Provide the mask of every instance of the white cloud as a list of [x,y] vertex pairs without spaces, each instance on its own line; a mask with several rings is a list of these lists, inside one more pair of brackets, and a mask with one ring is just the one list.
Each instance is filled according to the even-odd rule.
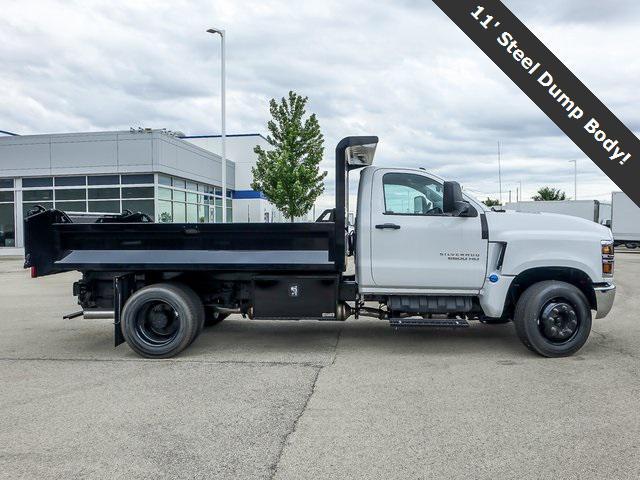
[[[219,131],[219,39],[205,33],[206,28],[219,25],[228,31],[228,130],[234,132],[265,132],[269,98],[283,96],[290,88],[310,97],[309,109],[317,112],[327,140],[324,167],[333,173],[333,146],[343,135],[376,134],[382,138],[377,161],[384,165],[420,166],[446,177],[456,179],[481,196],[498,194],[496,142],[503,143],[503,191],[523,182],[528,197],[541,185],[559,186],[573,196],[573,166],[567,160],[580,159],[579,198],[605,198],[615,187],[529,99],[430,1],[390,1],[337,0],[294,2],[281,0],[153,1],[120,2],[30,0],[4,3],[0,26],[0,129],[25,133],[38,133],[111,129],[142,125],[200,134]],[[639,93],[632,79],[640,77],[640,46],[636,40],[640,9],[637,1],[623,0],[614,3],[597,1],[507,0],[506,4],[630,127],[640,131]],[[334,191],[329,181],[327,193]]]

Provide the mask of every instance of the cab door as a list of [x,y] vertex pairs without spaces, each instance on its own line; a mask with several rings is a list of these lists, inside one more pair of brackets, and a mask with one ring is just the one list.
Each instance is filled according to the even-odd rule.
[[371,259],[372,277],[376,286],[391,291],[397,289],[457,293],[477,291],[482,287],[485,278],[487,258],[487,239],[483,238],[482,225],[479,212],[473,217],[454,217],[443,214],[443,185],[441,181],[420,172],[401,170],[379,169],[374,173],[371,215]]

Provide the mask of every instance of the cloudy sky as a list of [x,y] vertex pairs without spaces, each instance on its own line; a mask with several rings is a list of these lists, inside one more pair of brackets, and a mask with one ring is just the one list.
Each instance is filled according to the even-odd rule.
[[[429,0],[322,0],[312,1],[256,0],[162,1],[138,0],[130,2],[3,0],[0,25],[0,129],[22,134],[125,129],[135,126],[180,130],[192,135],[219,133],[219,40],[204,31],[213,25],[227,29],[228,57],[228,129],[229,133],[266,132],[269,98],[283,96],[291,89],[310,97],[309,110],[317,113],[326,138],[325,168],[331,170],[334,144],[343,136],[362,134],[380,135],[377,164],[421,167],[458,182],[480,197],[498,197],[497,141],[502,142],[503,197],[522,182],[526,198],[542,185],[558,186],[573,196],[573,159],[578,159],[578,199],[607,199],[615,187],[544,114]],[[640,3],[636,0],[503,0],[592,91],[634,132],[640,132],[640,41]]]

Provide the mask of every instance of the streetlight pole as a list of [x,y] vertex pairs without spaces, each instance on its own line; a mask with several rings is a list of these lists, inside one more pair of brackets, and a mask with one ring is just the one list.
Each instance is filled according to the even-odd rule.
[[499,200],[501,207],[502,205],[502,186],[501,165],[501,145],[499,140],[497,144],[498,148],[498,164],[499,184]]
[[520,180],[519,183],[519,200],[522,200],[523,191],[522,184],[522,180]]
[[569,163],[574,163],[574,201],[577,201],[577,160],[570,160]]
[[221,39],[221,130],[222,128],[221,137],[222,143],[221,147],[222,167],[221,181],[222,183],[222,222],[227,223],[227,211],[226,207],[227,199],[226,160],[226,59],[225,30],[217,28],[212,28],[207,30],[207,33],[215,34],[219,34]]

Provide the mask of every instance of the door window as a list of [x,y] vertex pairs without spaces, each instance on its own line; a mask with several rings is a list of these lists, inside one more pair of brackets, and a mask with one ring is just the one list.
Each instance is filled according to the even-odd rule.
[[441,184],[430,178],[419,175],[407,173],[388,173],[383,176],[383,182],[385,206],[385,214],[396,215],[443,215],[443,188]]
[[15,247],[15,220],[14,202],[9,203],[0,203],[0,247]]

